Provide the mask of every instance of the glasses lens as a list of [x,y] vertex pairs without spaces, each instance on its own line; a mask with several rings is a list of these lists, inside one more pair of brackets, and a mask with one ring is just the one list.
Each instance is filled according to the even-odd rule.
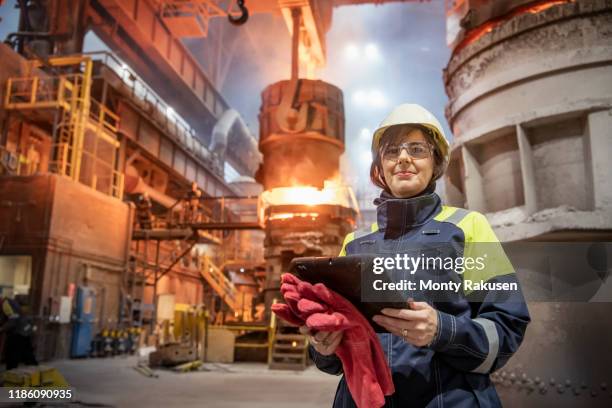
[[383,154],[384,159],[389,160],[395,160],[399,157],[400,153],[400,146],[396,145],[389,145],[385,150]]
[[414,142],[410,143],[403,143],[400,145],[389,145],[385,150],[382,157],[386,160],[397,160],[400,155],[402,150],[405,149],[410,156],[415,159],[421,159],[429,157],[431,150],[428,144],[419,142]]
[[408,152],[411,157],[419,159],[425,158],[429,156],[430,151],[427,145],[423,143],[411,143],[408,147]]

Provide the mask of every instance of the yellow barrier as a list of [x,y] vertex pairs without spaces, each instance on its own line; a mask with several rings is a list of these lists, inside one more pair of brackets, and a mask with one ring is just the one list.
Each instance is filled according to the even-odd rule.
[[3,373],[3,387],[55,387],[62,388],[69,387],[69,384],[57,369],[51,367],[41,366],[25,366],[27,367],[13,369]]

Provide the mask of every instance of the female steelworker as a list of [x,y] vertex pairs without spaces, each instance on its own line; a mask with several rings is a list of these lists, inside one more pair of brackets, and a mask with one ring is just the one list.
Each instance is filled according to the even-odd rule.
[[[463,295],[451,301],[439,302],[409,301],[405,309],[385,309],[373,319],[389,332],[378,335],[391,370],[396,392],[385,400],[388,407],[494,407],[502,405],[488,375],[503,366],[521,344],[530,317],[510,262],[508,269],[496,270],[470,271],[470,278],[483,281],[515,283],[519,288],[512,301],[502,301],[486,292],[478,302],[471,302]],[[449,147],[438,120],[427,110],[416,104],[404,104],[395,108],[374,133],[372,145],[373,161],[370,172],[372,182],[384,190],[375,201],[377,208],[377,223],[365,231],[351,233],[345,239],[341,255],[365,253],[368,248],[380,248],[386,257],[392,252],[401,253],[432,242],[462,243],[493,242],[499,244],[486,218],[478,212],[442,205],[440,197],[434,192],[436,180],[442,176],[448,162]],[[319,369],[330,374],[342,374],[342,364],[334,352],[342,340],[343,332],[319,332],[312,337],[305,326],[300,331],[309,335],[311,357]],[[355,405],[343,376],[338,386],[333,407],[350,407]]]

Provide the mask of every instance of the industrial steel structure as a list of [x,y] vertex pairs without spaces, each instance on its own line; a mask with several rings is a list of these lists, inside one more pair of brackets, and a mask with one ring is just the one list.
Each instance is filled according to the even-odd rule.
[[[20,25],[0,48],[4,63],[0,72],[1,89],[2,159],[2,242],[2,269],[24,271],[8,273],[4,295],[28,294],[38,329],[37,350],[42,359],[82,354],[71,349],[71,339],[81,337],[70,325],[72,304],[78,296],[86,296],[78,308],[87,307],[88,331],[115,331],[135,326],[159,333],[159,296],[172,292],[178,305],[206,305],[211,323],[260,321],[266,328],[270,313],[254,311],[257,301],[269,307],[278,290],[278,277],[292,256],[304,254],[303,241],[315,254],[332,255],[338,252],[343,236],[353,228],[356,211],[349,189],[338,181],[338,163],[345,144],[342,93],[335,87],[314,81],[301,89],[300,122],[292,131],[287,128],[293,114],[293,99],[299,79],[295,74],[289,91],[274,86],[263,94],[262,131],[259,147],[266,158],[259,172],[266,196],[252,179],[261,162],[258,144],[238,112],[230,108],[215,86],[220,71],[211,80],[181,41],[187,37],[210,37],[208,25],[211,18],[227,17],[234,24],[244,24],[250,11],[284,14],[294,39],[293,58],[295,71],[324,63],[324,35],[329,27],[332,4],[327,2],[259,2],[248,10],[231,2],[205,1],[189,2],[141,0],[125,1],[76,0],[72,1],[19,1]],[[309,145],[311,167],[318,147],[332,149],[328,164],[316,178],[273,180],[275,153],[268,146],[284,146],[297,152]],[[324,199],[308,207],[308,217],[303,216],[304,208],[274,189],[279,188],[321,188],[333,181],[333,187],[321,190]],[[92,30],[112,51],[83,53],[84,36]],[[231,184],[224,177],[226,163],[243,178]],[[274,88],[283,94],[282,103],[271,95]],[[231,272],[247,270],[248,280]],[[303,168],[292,175],[313,173]],[[264,236],[269,244],[264,258]],[[249,290],[253,285],[263,292]],[[288,222],[287,213],[296,217]]]
[[[501,241],[558,242],[587,243],[610,240],[612,236],[612,165],[609,159],[612,155],[612,51],[610,40],[612,25],[612,3],[608,1],[454,1],[447,4],[449,44],[454,50],[444,74],[448,96],[447,117],[455,138],[445,185],[448,204],[485,212]],[[600,351],[612,342],[612,326],[606,322],[612,312],[609,295],[594,291],[580,303],[556,302],[530,302],[532,321],[523,346],[496,378],[500,395],[509,406],[604,406],[610,402],[605,388],[610,379],[611,355]],[[564,268],[559,263],[542,268],[543,255],[534,244],[532,254],[523,256],[524,262],[516,266],[527,295],[545,285],[560,285],[549,275],[553,268]],[[568,271],[574,288],[586,284],[586,269]],[[609,267],[604,254],[600,286],[608,279]]]
[[[344,93],[336,86],[314,78],[313,70],[326,64],[326,37],[334,7],[392,0],[265,0],[245,2],[210,0],[21,0],[19,28],[0,47],[0,274],[3,295],[27,294],[37,326],[37,352],[42,359],[87,355],[86,340],[91,333],[140,328],[144,343],[159,343],[170,338],[187,340],[171,349],[188,358],[205,355],[202,344],[228,344],[237,356],[264,352],[264,360],[277,367],[305,367],[305,338],[270,317],[269,308],[278,295],[280,277],[295,256],[332,256],[339,252],[343,237],[356,227],[359,210],[351,189],[342,182],[338,168],[345,145]],[[453,53],[443,74],[449,101],[445,112],[454,136],[445,186],[447,204],[485,212],[501,241],[557,241],[584,242],[609,241],[612,236],[612,180],[610,130],[612,126],[612,3],[608,0],[488,1],[446,0],[447,42]],[[580,397],[605,407],[601,381],[610,383],[611,354],[601,353],[612,344],[609,303],[531,302],[532,321],[523,347],[509,365],[493,377],[507,405],[570,406]],[[228,69],[222,38],[209,25],[213,18],[229,18],[228,24],[248,24],[248,15],[271,12],[282,16],[292,40],[291,78],[268,85],[262,92],[257,138],[219,91]],[[526,292],[543,280],[535,252],[530,261],[516,266]],[[191,54],[182,39],[191,37],[206,38],[212,45],[208,70]],[[83,53],[83,41],[92,30],[111,51]],[[225,168],[233,168],[241,178],[228,183]],[[606,299],[602,294],[592,293],[592,300]]]

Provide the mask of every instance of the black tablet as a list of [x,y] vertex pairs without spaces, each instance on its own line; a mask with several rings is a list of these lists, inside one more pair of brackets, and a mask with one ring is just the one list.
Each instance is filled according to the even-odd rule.
[[395,293],[384,302],[367,302],[362,300],[362,273],[371,273],[374,257],[372,255],[351,255],[340,257],[309,257],[293,258],[288,271],[300,279],[313,284],[322,283],[327,287],[343,296],[353,304],[368,320],[376,332],[382,333],[389,332],[374,322],[371,317],[380,313],[383,308],[406,308],[408,295],[404,297],[401,292]]

